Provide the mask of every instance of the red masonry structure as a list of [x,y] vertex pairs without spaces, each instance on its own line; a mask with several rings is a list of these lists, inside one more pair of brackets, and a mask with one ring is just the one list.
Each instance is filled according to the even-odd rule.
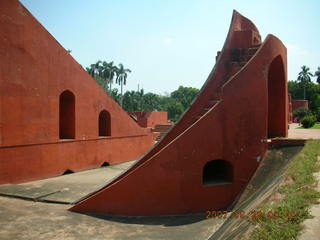
[[17,0],[0,0],[0,7],[0,170],[0,184],[22,182],[54,176],[63,174],[66,170],[77,171],[89,168],[99,167],[105,162],[112,164],[136,159],[152,146],[154,137],[150,130],[141,128],[122,108],[109,97],[71,56],[42,26]]
[[153,112],[129,112],[129,114],[135,118],[137,122],[141,127],[150,128],[155,128],[156,125],[162,125],[169,124],[168,121],[168,113],[166,112],[157,112],[151,111]]
[[308,100],[292,100],[292,109],[293,111],[299,108],[308,109],[309,109],[308,102]]
[[257,29],[251,21],[234,11],[227,39],[214,67],[197,98],[189,109],[161,140],[132,167],[120,176],[107,183],[105,187],[87,196],[70,209],[73,211],[122,215],[168,215],[201,212],[213,209],[224,209],[234,202],[247,184],[257,168],[267,149],[267,139],[275,137],[286,137],[288,128],[287,56],[286,48],[279,39],[269,34],[263,42]]

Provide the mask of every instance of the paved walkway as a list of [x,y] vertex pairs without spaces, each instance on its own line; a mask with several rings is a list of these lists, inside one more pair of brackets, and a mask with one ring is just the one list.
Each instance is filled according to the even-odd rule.
[[294,138],[311,139],[320,139],[320,129],[296,129],[300,126],[299,125],[298,123],[293,123],[289,125],[288,138]]
[[[310,214],[314,217],[313,218],[305,220],[303,223],[303,226],[304,228],[301,234],[298,239],[301,240],[319,240],[320,238],[320,204],[319,204],[312,206],[310,210]],[[318,184],[317,185],[316,190],[320,192],[320,172],[319,172],[315,174],[316,179],[318,180]],[[318,160],[320,163],[320,156],[318,156]]]
[[124,163],[47,179],[20,184],[9,184],[0,186],[0,221],[0,240],[16,239],[23,240],[48,240],[83,240],[92,239],[97,240],[116,239],[187,239],[185,240],[207,239],[220,227],[225,219],[205,219],[206,214],[196,214],[180,216],[154,217],[128,217],[82,214],[68,211],[72,203],[92,192],[99,189],[112,179],[131,166],[135,161]]
[[[224,228],[219,228],[223,225],[225,219],[205,219],[205,214],[196,214],[181,216],[159,217],[131,217],[103,216],[80,214],[67,211],[71,204],[95,190],[99,189],[112,179],[131,166],[134,162],[125,163],[48,179],[20,184],[9,184],[0,186],[0,209],[0,240],[15,239],[58,239],[71,240],[93,239],[97,240],[108,239],[207,239],[219,229],[234,233],[230,229],[235,223],[224,224]],[[289,132],[289,138],[320,138],[320,130],[295,129],[298,125],[291,124]],[[310,231],[307,227],[302,239],[312,240],[320,238],[310,238],[320,236],[318,229],[319,220],[311,219],[312,223],[307,222],[306,226],[314,226]],[[320,217],[319,207],[314,209],[311,214]],[[250,198],[248,203],[254,207],[254,201]],[[18,199],[11,197],[19,197],[27,200]],[[270,174],[273,172],[269,170],[265,172]],[[263,179],[267,176],[262,173]],[[267,189],[264,184],[262,189]],[[261,198],[253,197],[253,200]]]
[[38,202],[24,200],[4,197],[0,197],[0,240],[7,240],[11,239],[18,240],[106,240],[138,239],[141,240],[146,239],[181,240],[179,239],[192,240],[207,239],[219,228],[222,223],[223,219],[205,219],[205,215],[201,214],[182,216],[160,217],[115,217],[87,215],[68,211],[69,205]]

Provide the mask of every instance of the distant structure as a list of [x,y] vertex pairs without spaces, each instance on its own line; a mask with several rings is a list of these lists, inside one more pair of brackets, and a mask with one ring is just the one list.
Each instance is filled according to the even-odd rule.
[[72,57],[41,25],[17,0],[0,0],[0,7],[0,170],[0,184],[22,182],[54,176],[90,168],[98,167],[106,163],[112,164],[136,159],[153,145],[154,139],[152,132],[137,125],[120,106],[110,98]]
[[251,21],[234,11],[230,28],[222,51],[218,54],[216,63],[196,100],[180,119],[161,140],[134,165],[120,176],[107,183],[105,187],[87,196],[70,209],[73,211],[135,216],[148,215],[168,215],[202,212],[212,209],[224,209],[234,203],[251,178],[265,154],[268,146],[267,139],[277,137],[286,137],[288,129],[287,56],[286,48],[279,39],[269,34],[263,42],[257,29]]
[[172,125],[172,123],[168,121],[168,113],[166,112],[158,112],[154,111],[144,112],[139,111],[141,112],[134,111],[136,112],[128,112],[130,116],[132,116],[137,122],[141,127],[148,128],[155,128],[157,124],[158,125],[164,125],[168,124]]
[[168,113],[166,112],[157,112],[154,111],[150,112],[129,112],[129,115],[134,118],[137,123],[142,127],[149,128],[154,132],[156,141],[160,140],[169,130],[172,126],[173,122],[169,121],[168,118]]
[[299,120],[298,118],[293,116],[294,111],[300,108],[308,110],[309,108],[309,104],[308,100],[293,100],[290,94],[289,95],[289,123],[295,122],[295,123],[299,122]]
[[292,100],[292,107],[293,111],[299,108],[308,109],[309,109],[309,105],[308,100]]

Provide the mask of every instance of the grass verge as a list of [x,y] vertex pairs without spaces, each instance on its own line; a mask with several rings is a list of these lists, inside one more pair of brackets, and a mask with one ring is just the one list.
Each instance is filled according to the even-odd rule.
[[297,129],[320,129],[320,123],[318,123],[314,124],[311,128],[305,128],[301,126],[296,128]]
[[316,180],[313,175],[314,172],[320,171],[320,167],[318,159],[320,155],[320,140],[311,140],[313,141],[308,141],[303,149],[295,158],[289,166],[286,172],[284,181],[282,185],[278,190],[282,197],[282,200],[275,202],[269,202],[261,205],[254,217],[249,220],[256,226],[250,235],[248,240],[278,240],[297,239],[300,230],[302,229],[301,224],[304,220],[311,217],[308,211],[311,205],[318,203],[318,199],[320,198],[320,193],[315,190],[314,187],[316,183]]

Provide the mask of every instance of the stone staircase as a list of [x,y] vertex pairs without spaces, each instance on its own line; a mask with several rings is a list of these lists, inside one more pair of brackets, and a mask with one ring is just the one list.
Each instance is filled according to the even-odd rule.
[[231,57],[230,61],[227,61],[227,64],[228,74],[225,76],[226,80],[228,79],[239,71],[255,54],[258,49],[259,49],[260,45],[256,45],[250,48],[235,48],[231,50]]
[[[259,49],[260,45],[253,45],[252,47],[248,48],[235,48],[231,50],[231,58],[227,63],[228,74],[225,77],[225,81],[226,81],[240,70],[255,54],[258,49]],[[221,101],[222,98],[221,93],[215,93],[208,101],[203,109],[199,111],[198,115],[197,115],[191,120],[190,124],[192,124],[202,117],[204,115],[217,104]]]
[[169,130],[172,126],[172,124],[158,124],[158,126],[157,124],[153,130],[153,132],[159,133],[159,134],[156,139],[156,141],[159,141]]

